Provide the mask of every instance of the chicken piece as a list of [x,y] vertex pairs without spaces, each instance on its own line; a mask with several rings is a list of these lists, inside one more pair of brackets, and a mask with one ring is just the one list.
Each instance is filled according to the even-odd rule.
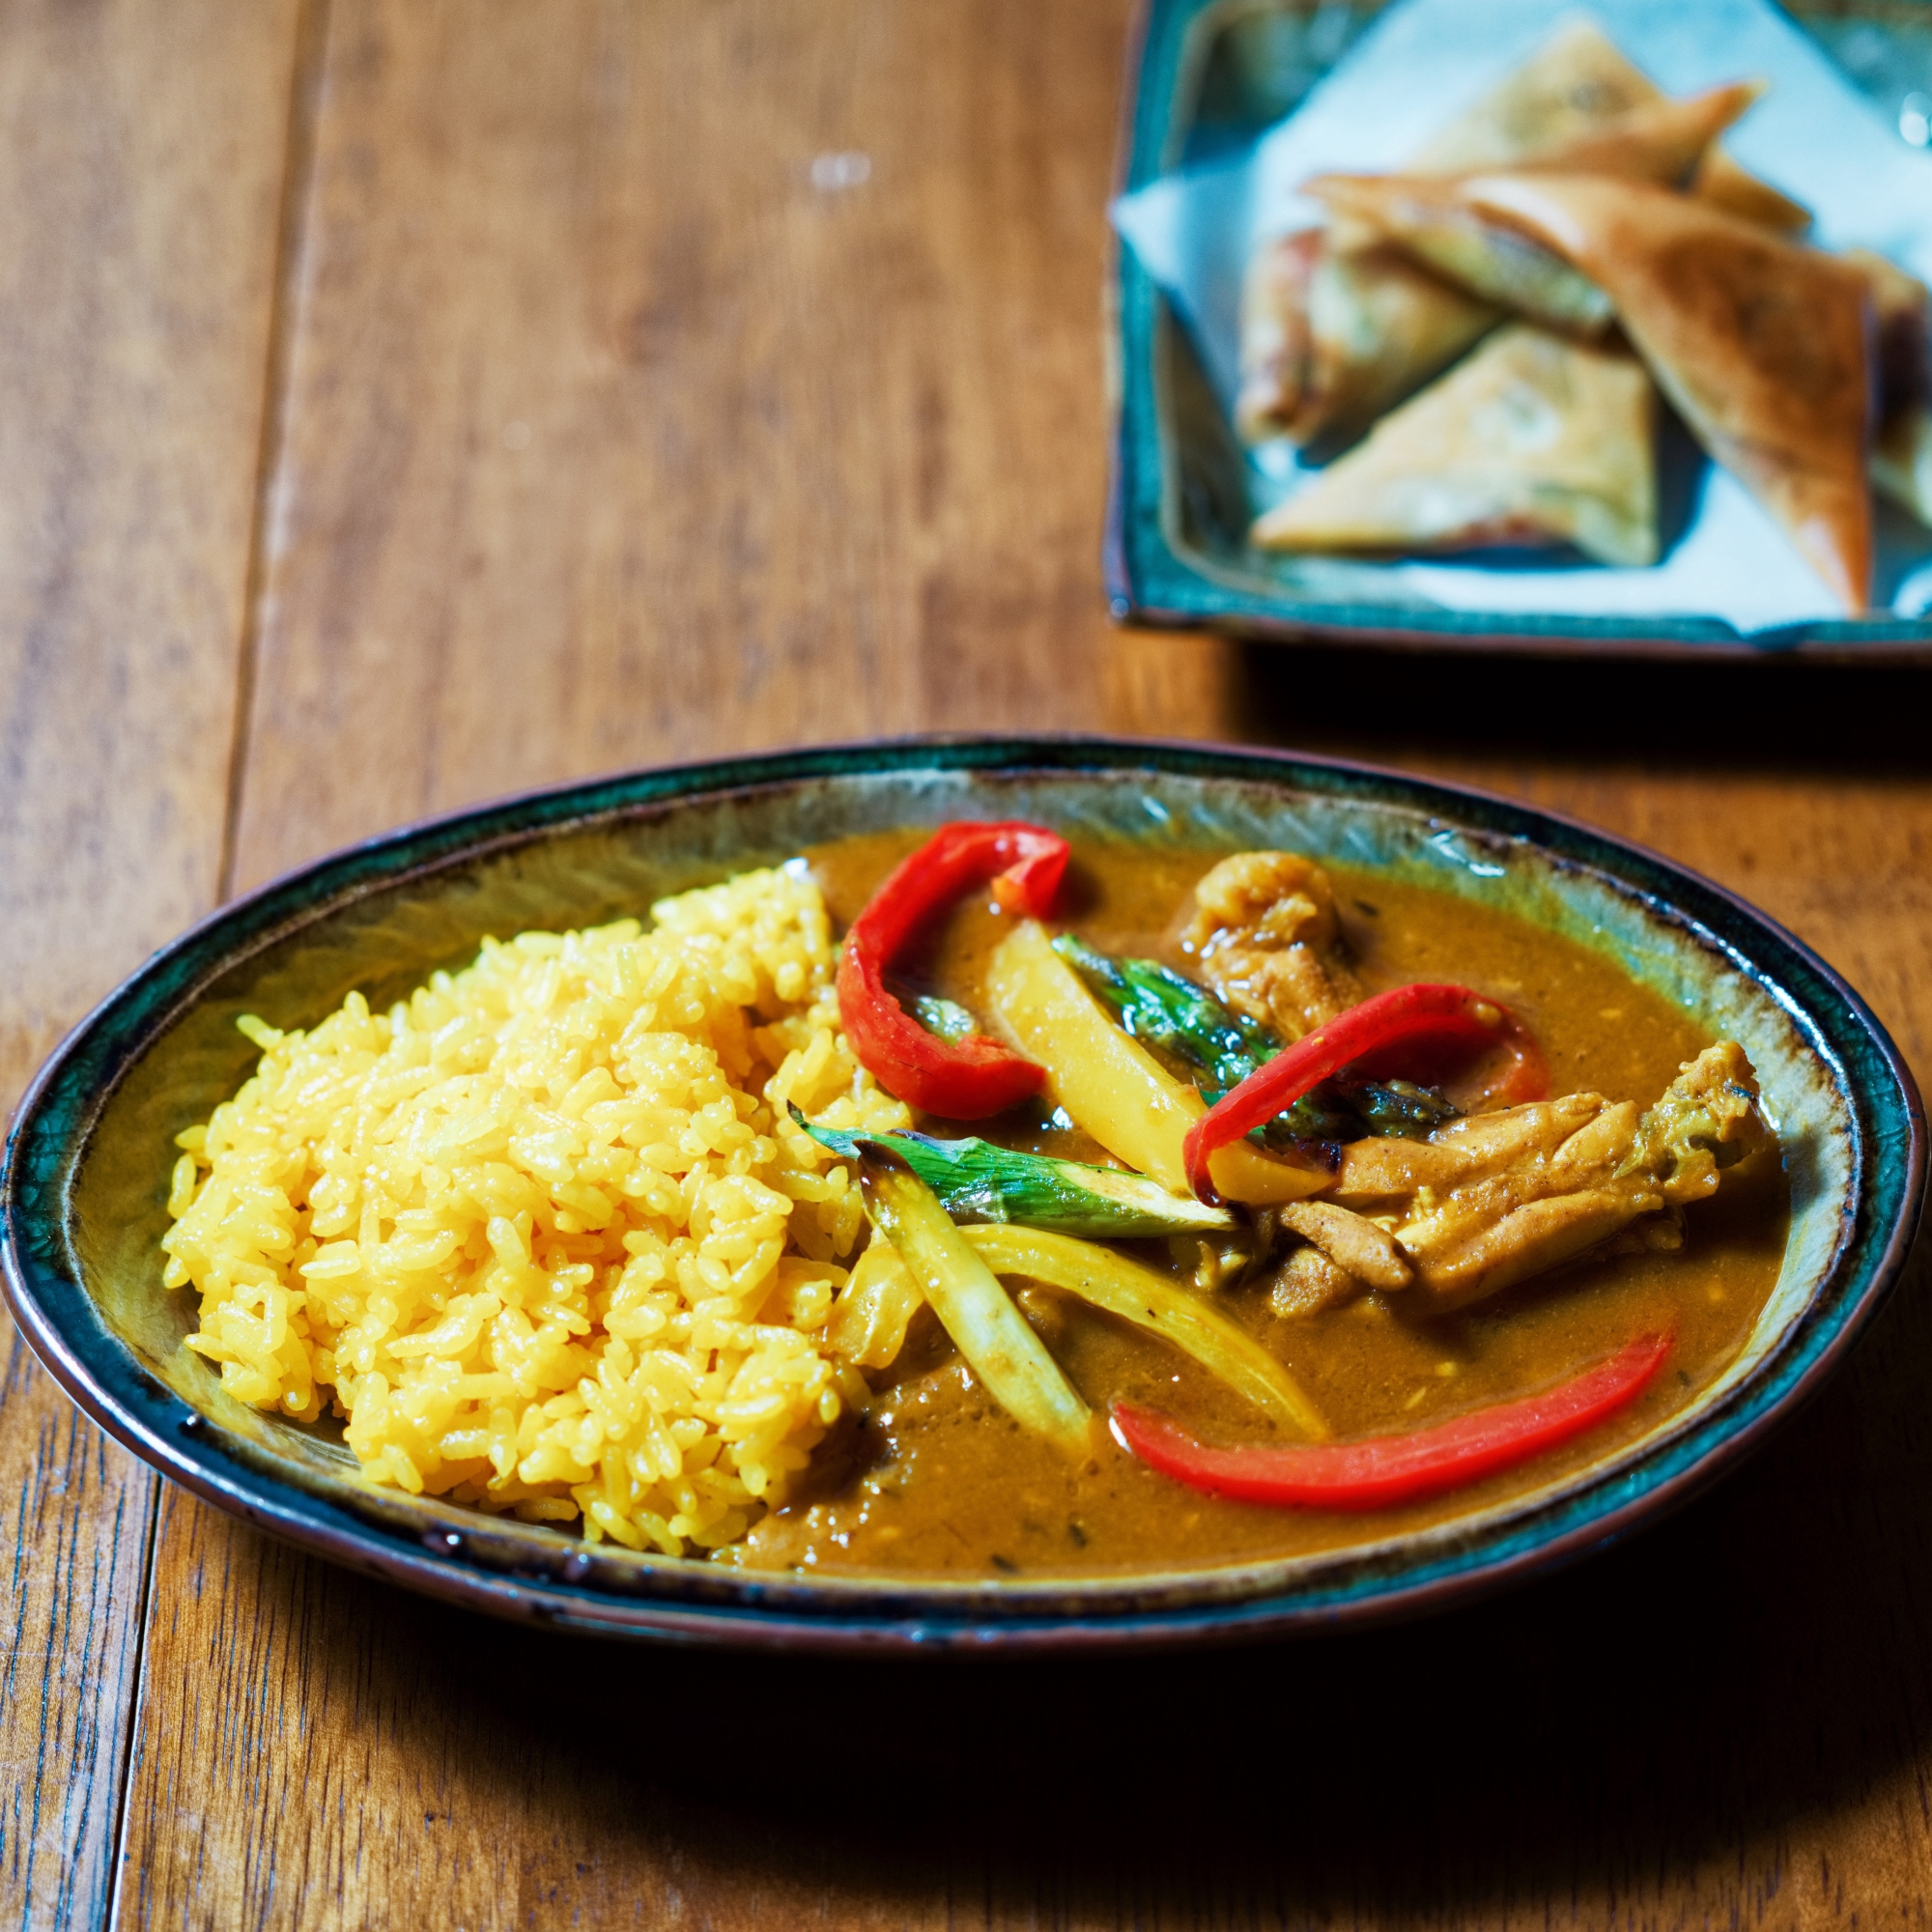
[[1758,1107],[1757,1080],[1742,1048],[1726,1040],[1689,1063],[1650,1110],[1586,1094],[1472,1117],[1441,1129],[1427,1142],[1386,1140],[1350,1146],[1327,1193],[1335,1202],[1396,1219],[1393,1243],[1411,1264],[1424,1304],[1435,1312],[1459,1307],[1586,1252],[1647,1220],[1638,1234],[1647,1245],[1675,1246],[1681,1208],[1717,1191],[1721,1171],[1772,1141]]
[[1413,1272],[1391,1235],[1378,1224],[1341,1207],[1327,1203],[1309,1201],[1285,1205],[1278,1211],[1278,1220],[1326,1256],[1329,1261],[1363,1283],[1386,1292],[1407,1287]]
[[1234,855],[1215,866],[1195,887],[1196,912],[1180,938],[1183,950],[1198,958],[1204,977],[1225,1004],[1271,1028],[1290,1043],[1361,1000],[1362,992],[1347,962],[1328,876],[1319,865],[1293,853],[1259,851]]
[[1363,1293],[1366,1285],[1337,1264],[1317,1246],[1311,1244],[1296,1247],[1276,1271],[1267,1300],[1271,1313],[1284,1318],[1305,1317],[1347,1302]]
[[1426,1140],[1389,1138],[1360,1141],[1345,1147],[1336,1179],[1324,1191],[1331,1199],[1355,1207],[1382,1203],[1425,1188],[1440,1193],[1481,1181],[1525,1159],[1546,1155],[1602,1112],[1605,1103],[1598,1095],[1583,1094],[1469,1116],[1450,1123]]

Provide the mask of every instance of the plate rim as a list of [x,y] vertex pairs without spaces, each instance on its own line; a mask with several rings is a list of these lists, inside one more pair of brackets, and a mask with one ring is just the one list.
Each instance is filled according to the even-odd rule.
[[[530,790],[400,826],[290,869],[205,916],[137,968],[68,1034],[26,1089],[9,1131],[0,1179],[0,1286],[31,1349],[68,1395],[107,1433],[170,1478],[262,1528],[371,1575],[480,1609],[580,1631],[790,1648],[999,1649],[1188,1643],[1347,1627],[1433,1611],[1553,1567],[1660,1517],[1719,1477],[1800,1407],[1840,1363],[1896,1284],[1920,1216],[1926,1163],[1925,1117],[1909,1065],[1864,1001],[1803,941],[1737,895],[1631,839],[1487,790],[1353,759],[1249,747],[1099,735],[959,733],[886,738],[631,770]],[[469,1543],[491,1521],[448,1504],[431,1513],[451,1527],[412,1534],[272,1474],[230,1449],[87,1308],[119,1351],[122,1388],[106,1387],[29,1278],[25,1248],[50,1231],[21,1195],[28,1149],[39,1150],[50,1098],[87,1044],[182,962],[205,961],[143,1020],[136,1043],[59,1136],[57,1249],[71,1262],[68,1187],[118,1078],[212,980],[250,954],[368,893],[578,825],[635,817],[745,791],[815,781],[916,775],[1106,777],[1134,771],[1318,791],[1427,813],[1491,836],[1525,839],[1556,862],[1581,866],[1714,943],[1788,1011],[1809,1046],[1831,1068],[1862,1156],[1852,1219],[1872,1212],[1880,1163],[1904,1156],[1890,1226],[1877,1242],[1849,1225],[1815,1294],[1861,1274],[1863,1284],[1834,1311],[1823,1344],[1776,1388],[1790,1337],[1723,1399],[1620,1467],[1538,1498],[1466,1541],[1520,1545],[1486,1555],[1458,1548],[1452,1531],[1419,1568],[1393,1553],[1381,1579],[1327,1581],[1320,1572],[1282,1590],[1215,1595],[1212,1568],[1191,1574],[1204,1601],[1072,1613],[1042,1608],[1052,1585],[978,1584],[945,1590],[887,1579],[796,1578],[785,1573],[678,1571],[696,1590],[667,1597],[592,1586],[566,1556],[555,1575],[516,1574],[476,1556]],[[1831,1001],[1831,1024],[1730,941],[1707,913],[1737,921],[1786,953]],[[1883,1076],[1868,1092],[1834,1043],[1833,1027],[1875,1055]],[[1589,1495],[1663,1459],[1677,1464],[1617,1502]],[[1904,1147],[1874,1141],[1864,1116],[1893,1103]],[[1542,1535],[1535,1516],[1569,1504],[1574,1521]],[[1337,1551],[1332,1573],[1375,1559]],[[735,1599],[706,1602],[702,1577]],[[307,892],[307,911],[272,916]],[[213,945],[239,929],[246,943]]]

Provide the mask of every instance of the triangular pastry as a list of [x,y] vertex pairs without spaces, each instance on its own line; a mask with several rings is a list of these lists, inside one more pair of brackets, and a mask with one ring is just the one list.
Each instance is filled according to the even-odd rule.
[[1687,192],[1753,224],[1794,239],[1809,228],[1812,217],[1809,210],[1747,171],[1719,146],[1712,145],[1694,170]]
[[[1257,250],[1244,289],[1236,430],[1251,442],[1280,435],[1304,444],[1355,433],[1461,355],[1514,306],[1537,319],[1591,333],[1608,324],[1609,303],[1586,279],[1545,250],[1455,212],[1435,221],[1439,258],[1417,263],[1405,252],[1412,238],[1400,220],[1377,222],[1378,206],[1363,206],[1368,223],[1292,232]],[[1466,150],[1489,155],[1520,136],[1536,165],[1577,165],[1674,182],[1685,179],[1716,135],[1756,99],[1757,90],[1744,82],[1680,102],[1651,92],[1648,99],[1577,80],[1559,63],[1552,88],[1535,87],[1503,102],[1515,137],[1506,138],[1485,122],[1485,102],[1467,115]],[[1330,177],[1337,184],[1363,180],[1366,203],[1386,203],[1379,178]],[[1617,112],[1591,118],[1577,101],[1617,102]],[[1354,212],[1339,199],[1330,204],[1339,215]]]
[[1639,363],[1623,350],[1585,346],[1523,324],[1503,327],[1464,361],[1378,423],[1361,444],[1330,465],[1306,488],[1257,522],[1250,540],[1260,548],[1300,551],[1451,550],[1497,544],[1570,544],[1606,564],[1640,565],[1655,562],[1658,551],[1653,384]]
[[[1608,326],[1613,310],[1607,296],[1563,256],[1472,208],[1458,190],[1459,176],[1334,174],[1315,178],[1302,188],[1336,215],[1366,228],[1412,253],[1422,265],[1479,298],[1555,327],[1594,334]],[[1743,82],[1713,89],[1687,100],[1658,99],[1518,163],[1516,168],[1608,175],[1676,186],[1684,184],[1719,132],[1736,121],[1762,94],[1760,86]]]
[[1471,207],[1460,192],[1459,179],[1439,181],[1425,177],[1324,175],[1303,184],[1303,192],[1321,202],[1331,214],[1413,256],[1418,264],[1473,298],[1579,336],[1602,333],[1614,318],[1613,304],[1602,290],[1556,252]]
[[1374,241],[1358,247],[1342,247],[1323,230],[1305,229],[1279,238],[1256,253],[1244,290],[1241,344],[1243,383],[1236,406],[1236,430],[1250,442],[1283,435],[1301,444],[1351,436],[1459,356],[1500,320],[1502,311],[1447,284],[1392,245]]
[[1870,296],[1859,270],[1818,250],[1799,246],[1705,204],[1645,184],[1596,176],[1518,173],[1470,178],[1457,187],[1465,205],[1558,253],[1610,297],[1623,327],[1707,451],[1746,484],[1785,530],[1850,613],[1866,609],[1871,563],[1871,511],[1864,474],[1870,424]]
[[1661,99],[1662,94],[1591,21],[1576,17],[1559,24],[1532,55],[1411,155],[1408,172],[1452,174],[1505,165],[1591,132],[1630,110]]
[[[1515,166],[1528,156],[1550,152],[1634,110],[1666,98],[1588,18],[1577,16],[1559,24],[1535,54],[1408,158],[1404,173],[1448,175]],[[1713,145],[1695,166],[1689,191],[1762,226],[1790,234],[1809,226],[1810,213],[1743,168],[1722,148]]]
[[1865,249],[1846,249],[1841,257],[1864,278],[1874,310],[1877,408],[1869,472],[1878,489],[1923,523],[1932,526],[1932,295],[1923,283],[1885,258]]

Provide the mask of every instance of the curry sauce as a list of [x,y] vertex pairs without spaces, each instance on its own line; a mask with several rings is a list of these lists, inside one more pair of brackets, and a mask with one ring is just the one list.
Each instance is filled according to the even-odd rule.
[[[1215,1304],[1280,1357],[1342,1439],[1421,1428],[1562,1381],[1645,1333],[1673,1332],[1676,1343],[1662,1372],[1634,1405],[1568,1445],[1449,1494],[1375,1513],[1258,1507],[1206,1495],[1164,1477],[1097,1434],[1094,1455],[1076,1464],[1023,1430],[989,1399],[926,1311],[892,1369],[872,1373],[873,1404],[821,1445],[793,1501],[756,1525],[735,1558],[757,1566],[987,1576],[1146,1571],[1315,1552],[1369,1542],[1469,1514],[1544,1486],[1645,1434],[1720,1375],[1744,1344],[1777,1278],[1789,1224],[1786,1180],[1775,1156],[1760,1153],[1730,1173],[1718,1196],[1689,1208],[1681,1249],[1590,1255],[1456,1313],[1428,1315],[1397,1293],[1373,1293],[1321,1313],[1284,1318],[1271,1312],[1264,1285],[1220,1287]],[[1586,948],[1502,912],[1422,888],[1330,867],[1348,950],[1367,992],[1421,979],[1463,981],[1507,1004],[1533,1031],[1549,1063],[1551,1094],[1588,1091],[1648,1106],[1711,1038],[1687,1016]],[[1069,1297],[1041,1287],[1020,1287],[1017,1299],[1079,1391],[1100,1414],[1120,1399],[1168,1412],[1208,1441],[1234,1444],[1291,1440],[1191,1360]],[[1074,841],[1061,919],[1098,949],[1186,965],[1176,941],[1194,885],[1218,856]],[[980,1013],[987,960],[1009,924],[991,905],[971,903],[950,917],[918,970],[935,990]],[[848,923],[887,870],[921,839],[913,833],[848,839],[810,854],[836,920]],[[1037,1106],[959,1129],[1067,1159],[1105,1160],[1093,1141]],[[1187,1279],[1199,1265],[1198,1242],[1131,1243],[1134,1259]]]

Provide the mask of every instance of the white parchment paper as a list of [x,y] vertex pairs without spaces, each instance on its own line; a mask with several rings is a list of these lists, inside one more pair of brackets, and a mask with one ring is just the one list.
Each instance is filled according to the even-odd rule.
[[[1766,0],[1598,0],[1583,10],[1565,0],[1405,0],[1383,15],[1293,115],[1234,159],[1172,174],[1115,203],[1116,227],[1183,318],[1216,391],[1230,411],[1238,383],[1238,309],[1243,267],[1258,243],[1319,218],[1320,210],[1295,193],[1300,183],[1321,170],[1389,170],[1533,52],[1562,19],[1588,16],[1662,89],[1678,96],[1736,78],[1765,78],[1772,91],[1724,139],[1737,159],[1814,211],[1819,246],[1870,246],[1932,282],[1932,155],[1913,150],[1815,44]],[[1406,590],[1449,609],[1500,611],[1713,616],[1747,634],[1841,614],[1833,600],[1766,514],[1727,472],[1706,465],[1687,530],[1655,568],[1502,566],[1492,561],[1406,562],[1386,566]],[[1932,533],[1881,503],[1874,609],[1916,617],[1932,609]],[[1292,494],[1309,475],[1287,445],[1268,445],[1251,464],[1260,507]]]

